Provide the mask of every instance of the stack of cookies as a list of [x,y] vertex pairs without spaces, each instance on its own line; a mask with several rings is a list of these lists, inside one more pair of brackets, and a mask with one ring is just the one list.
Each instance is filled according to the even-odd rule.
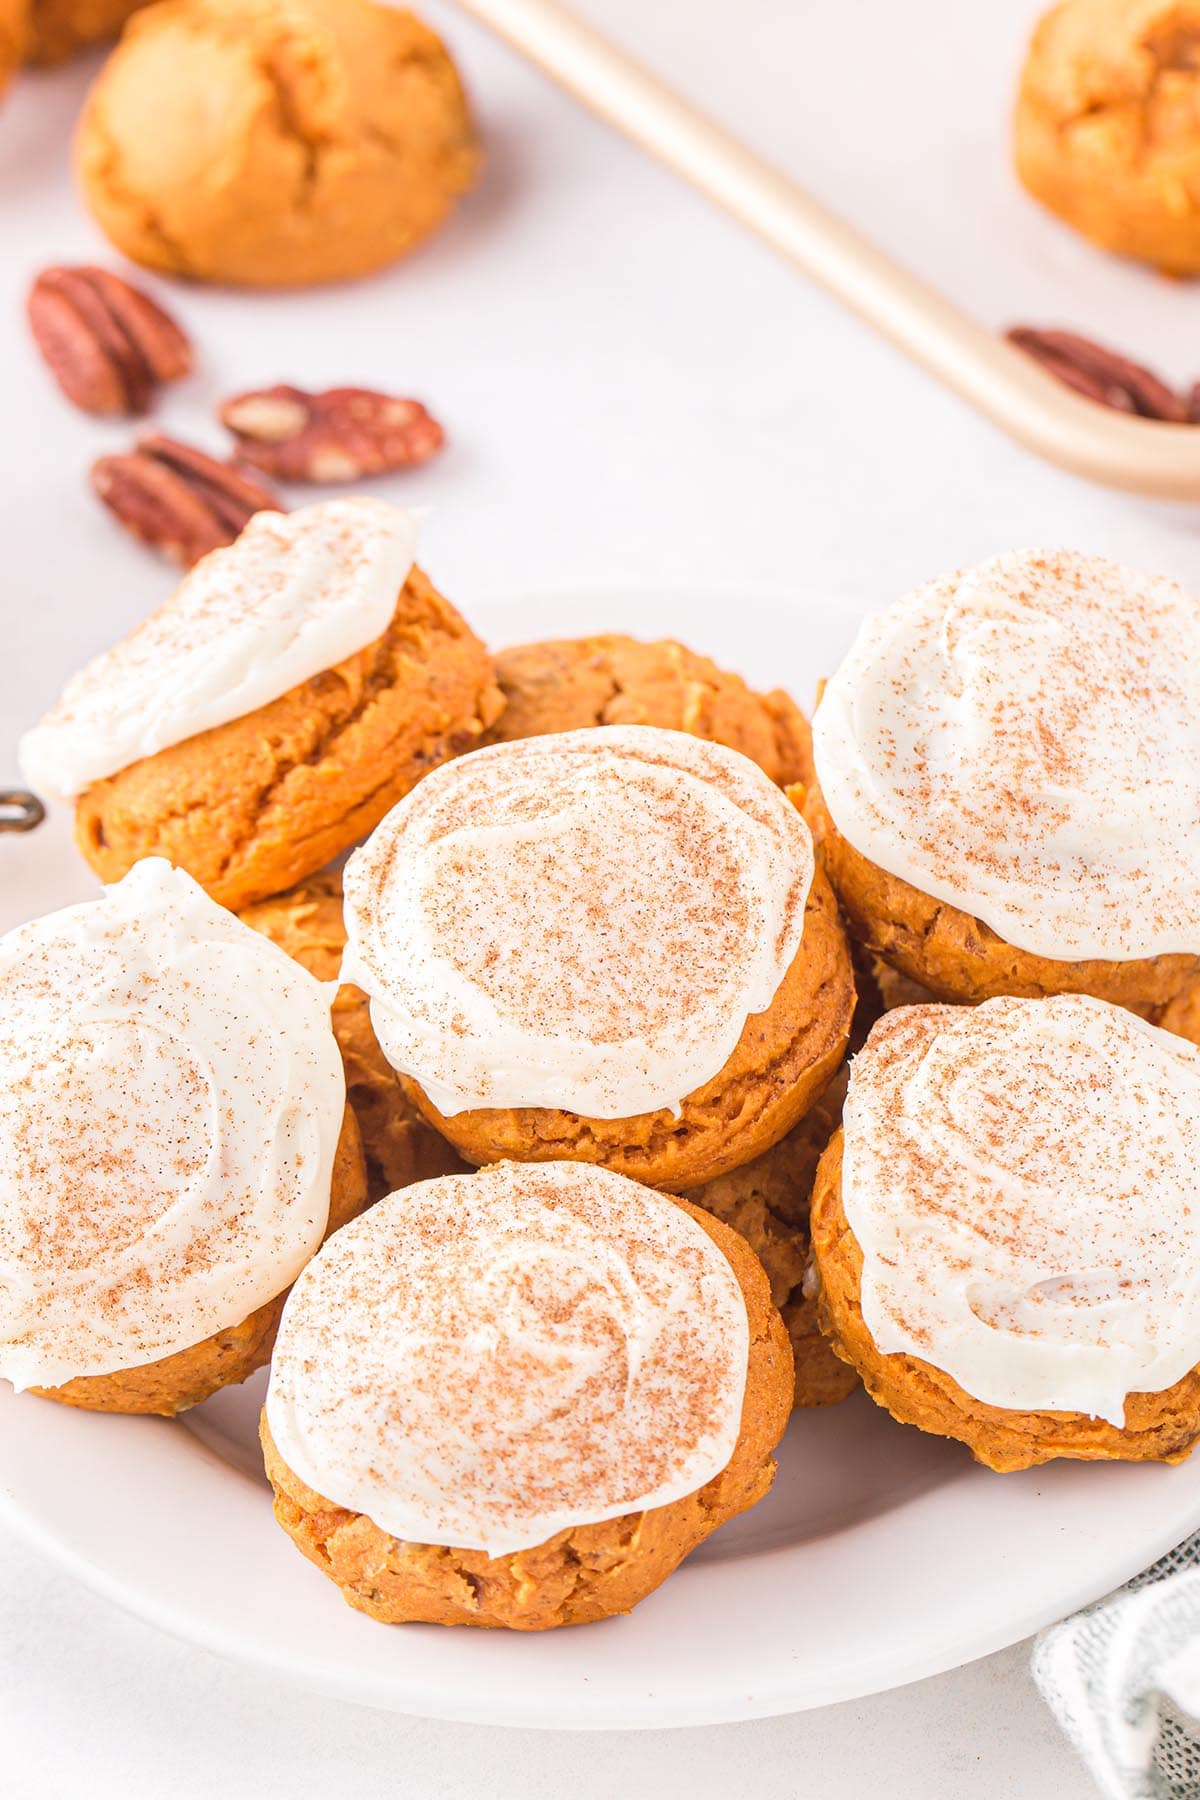
[[887,1010],[852,1067],[842,1129],[822,1157],[811,1226],[824,1324],[837,1348],[895,1417],[964,1441],[982,1463],[1005,1471],[1060,1457],[1182,1460],[1200,1435],[1200,1246],[1193,1223],[1200,1167],[1200,602],[1173,583],[1082,554],[1011,554],[927,584],[863,626],[849,656],[826,686],[814,718],[813,774],[803,805],[877,1005]]
[[272,1359],[261,1437],[280,1524],[355,1607],[377,1618],[534,1629],[598,1619],[634,1606],[718,1526],[764,1496],[791,1407],[836,1402],[861,1381],[887,1410],[1005,1470],[1059,1456],[1179,1459],[1200,1435],[1200,1049],[1183,1035],[1200,1008],[1200,610],[1178,587],[1086,557],[1013,556],[927,586],[869,622],[808,723],[786,692],[760,694],[685,646],[602,636],[490,654],[416,566],[414,520],[376,501],[348,500],[254,518],[235,545],[205,558],[147,623],[78,676],[21,748],[26,778],[75,804],[79,848],[108,885],[103,898],[22,927],[0,943],[0,1249],[15,1278],[0,1291],[0,1373],[50,1399],[96,1409],[174,1414]]

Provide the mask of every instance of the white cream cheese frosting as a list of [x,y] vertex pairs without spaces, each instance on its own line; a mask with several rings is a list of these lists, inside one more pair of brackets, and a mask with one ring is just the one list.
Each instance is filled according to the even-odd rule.
[[416,553],[416,516],[376,500],[359,498],[323,502],[288,514],[264,512],[254,515],[234,544],[206,555],[159,608],[128,636],[72,677],[54,708],[20,740],[19,761],[25,781],[40,792],[68,799],[149,755],[256,710],[368,645],[385,632]]
[[329,1017],[332,993],[280,950],[209,899],[192,879],[160,859],[147,859],[97,899],[33,921],[0,938],[0,1373],[19,1389],[136,1367],[196,1344],[241,1320],[287,1287],[321,1242],[328,1220],[332,1167],[344,1112],[344,1075]]
[[880,1351],[908,1353],[936,1366],[981,1402],[1022,1411],[1075,1411],[1122,1425],[1127,1394],[1167,1389],[1200,1363],[1200,1048],[1106,1002],[1077,995],[1040,1000],[994,999],[976,1008],[931,1005],[897,1009],[878,1022],[852,1067],[844,1117],[843,1206],[863,1253],[863,1319]]
[[980,919],[1016,948],[1049,958],[1125,960],[1167,953],[1200,953],[1200,601],[1169,580],[1127,569],[1100,557],[1064,552],[1012,552],[925,585],[862,625],[854,647],[825,689],[813,719],[814,764],[826,806],[842,837],[877,867]]
[[335,1234],[300,1276],[286,1304],[272,1364],[265,1414],[275,1444],[290,1469],[325,1499],[362,1514],[398,1539],[502,1555],[539,1545],[562,1530],[666,1504],[702,1487],[729,1463],[739,1434],[749,1349],[746,1305],[733,1269],[705,1231],[680,1206],[618,1174],[578,1163],[508,1164],[420,1183],[393,1195]]
[[632,726],[595,728],[495,745],[458,759],[429,775],[385,819],[345,869],[346,951],[342,977],[368,992],[375,1035],[392,1065],[415,1079],[446,1116],[475,1107],[556,1106],[595,1118],[623,1118],[678,1104],[725,1066],[749,1016],[767,1009],[800,945],[813,865],[811,839],[798,813],[755,764],[734,751],[674,731]]

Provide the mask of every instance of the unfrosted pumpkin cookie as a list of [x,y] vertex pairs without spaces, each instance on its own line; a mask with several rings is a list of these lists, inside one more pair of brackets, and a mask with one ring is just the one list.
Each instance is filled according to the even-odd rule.
[[412,1621],[532,1630],[589,1622],[629,1611],[719,1526],[763,1497],[775,1476],[772,1455],[791,1409],[792,1371],[787,1338],[759,1262],[742,1238],[704,1212],[601,1169],[551,1163],[500,1166],[417,1185],[384,1201],[331,1239],[295,1286],[284,1311],[262,1423],[263,1448],[279,1524],[356,1609],[388,1624]]
[[793,807],[755,764],[722,746],[651,727],[623,725],[491,745],[429,776],[350,859],[344,875],[348,943],[343,975],[370,994],[372,1022],[381,1047],[427,1118],[472,1162],[575,1159],[599,1163],[667,1190],[691,1188],[757,1156],[784,1135],[818,1099],[842,1060],[855,998],[848,951],[829,884],[814,866],[809,832]]
[[506,700],[505,711],[490,734],[491,741],[507,741],[600,725],[631,724],[665,727],[721,743],[750,757],[779,785],[811,779],[811,737],[807,721],[787,692],[754,693],[741,678],[673,640],[642,642],[623,635],[604,634],[575,639],[538,642],[498,652],[495,660],[497,679]]
[[1163,1006],[1200,974],[1200,602],[1170,581],[1075,552],[1015,552],[932,582],[864,622],[854,647],[821,695],[813,720],[815,776],[803,807],[849,927],[865,948],[944,999],[974,1001],[1001,994],[1089,993],[1129,1006]]
[[94,1410],[172,1414],[245,1377],[267,1360],[287,1288],[328,1232],[358,1212],[366,1198],[362,1152],[328,1015],[328,993],[299,966],[208,899],[188,876],[152,858],[98,899],[34,921],[0,938],[0,1241],[7,1278],[0,1284],[0,1375],[49,1399]]
[[487,652],[459,615],[413,564],[416,525],[411,515],[378,501],[355,499],[322,503],[290,514],[257,513],[234,544],[204,557],[163,605],[126,638],[71,679],[55,709],[21,741],[21,765],[30,787],[76,801],[76,842],[101,879],[115,880],[143,856],[162,855],[190,872],[214,898],[235,909],[283,890],[321,868],[375,824],[431,768],[476,743],[502,707]]
[[[397,1075],[380,1050],[371,1027],[367,997],[359,988],[342,984],[332,1005],[331,1024],[342,1056],[348,1096],[361,1132],[366,1160],[369,1196],[373,1201],[414,1182],[467,1169],[450,1145],[431,1127],[408,1098]],[[341,874],[326,870],[282,894],[243,909],[241,920],[273,941],[322,982],[337,982],[345,943]]]
[[818,1163],[840,1122],[847,1077],[839,1073],[810,1112],[780,1142],[753,1161],[681,1195],[741,1233],[760,1260],[770,1283],[772,1300],[782,1315],[792,1347],[795,1381],[794,1404],[797,1408],[834,1404],[846,1397],[859,1383],[854,1370],[839,1357],[820,1328],[816,1295],[811,1279],[810,1201]]
[[1076,230],[1101,248],[1146,262],[1170,275],[1195,275],[1200,264],[1200,13],[1176,0],[1067,0],[1045,14],[1036,27],[1023,68],[1015,121],[1015,154],[1019,176],[1031,194]]
[[159,271],[222,283],[275,287],[348,279],[379,269],[407,253],[441,223],[478,172],[479,151],[458,72],[440,39],[412,13],[362,0],[165,0],[132,20],[89,95],[76,135],[75,162],[84,200],[100,227],[127,257]]
[[1057,1458],[1180,1462],[1200,1437],[1200,1232],[1195,1203],[1200,1176],[1200,1050],[1119,1008],[1088,997],[1062,994],[1044,1000],[994,999],[976,1008],[935,1005],[899,1009],[882,1018],[852,1066],[842,1129],[822,1158],[813,1195],[811,1224],[824,1324],[875,1400],[900,1420],[966,1443],[976,1459],[999,1472],[1025,1468]]

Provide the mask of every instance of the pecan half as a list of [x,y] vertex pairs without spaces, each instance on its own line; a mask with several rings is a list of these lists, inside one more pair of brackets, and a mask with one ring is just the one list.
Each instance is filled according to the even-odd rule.
[[1143,417],[1174,423],[1188,423],[1190,418],[1187,402],[1150,370],[1075,333],[1015,326],[1006,333],[1007,340],[1030,355],[1061,382],[1100,404]]
[[190,340],[170,316],[144,293],[104,269],[85,266],[48,268],[36,278],[28,296],[27,313],[32,333],[42,356],[65,396],[84,411],[99,415],[138,415],[147,411],[156,385],[187,375],[193,365]]
[[443,429],[420,402],[359,388],[336,388],[315,394],[284,384],[243,394],[226,401],[218,411],[222,423],[238,440],[242,457],[277,478],[298,482],[341,483],[422,464],[437,452],[445,441]]
[[159,434],[145,435],[131,452],[103,456],[92,466],[90,477],[93,490],[123,526],[135,536],[180,565],[189,567],[210,551],[234,541],[253,514],[264,509],[283,510],[280,501],[267,484],[188,445]]

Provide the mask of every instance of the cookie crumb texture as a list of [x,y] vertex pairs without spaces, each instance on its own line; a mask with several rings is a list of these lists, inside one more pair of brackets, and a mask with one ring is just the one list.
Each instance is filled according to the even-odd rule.
[[[339,988],[330,1019],[344,1063],[348,1098],[358,1120],[366,1159],[369,1200],[373,1202],[414,1182],[468,1171],[468,1166],[413,1107],[379,1047],[370,1022],[368,997],[358,988],[347,983]],[[247,925],[264,934],[322,982],[337,981],[346,937],[340,873],[325,871],[285,893],[244,909],[240,916]]]
[[848,947],[829,884],[817,868],[807,902],[802,943],[769,1008],[748,1018],[732,1055],[714,1078],[683,1099],[678,1117],[668,1108],[624,1119],[595,1119],[552,1107],[474,1108],[449,1116],[441,1114],[416,1082],[403,1076],[405,1090],[427,1119],[470,1162],[571,1160],[597,1163],[666,1192],[688,1191],[759,1156],[789,1132],[822,1095],[844,1057],[856,998]]
[[[145,1365],[100,1375],[79,1377],[53,1388],[32,1387],[29,1391],[59,1403],[93,1411],[171,1416],[204,1401],[224,1387],[241,1383],[269,1361],[288,1289],[236,1324],[209,1336],[197,1344]],[[353,1110],[347,1105],[335,1156],[331,1180],[330,1211],[326,1237],[358,1215],[367,1201],[366,1173],[361,1140]]]
[[[1124,960],[1060,960],[1043,957],[1008,944],[986,924],[949,903],[940,901],[873,864],[848,842],[836,828],[815,778],[803,794],[795,794],[811,830],[819,859],[837,895],[847,927],[858,945],[940,1000],[973,1003],[1000,996],[1041,997],[1061,993],[1087,994],[1138,1011],[1165,1006],[1200,976],[1200,956],[1172,955]],[[891,1004],[908,1003],[898,992]]]
[[740,678],[672,639],[644,642],[615,633],[575,639],[539,642],[503,651],[496,658],[497,677],[507,705],[490,741],[507,741],[605,725],[646,725],[682,731],[743,753],[780,786],[811,778],[811,736],[807,720],[785,690],[758,695]]
[[791,1354],[783,1323],[771,1302],[768,1282],[756,1257],[739,1235],[697,1208],[687,1207],[729,1260],[746,1300],[750,1329],[749,1363],[739,1436],[727,1468],[698,1491],[668,1505],[561,1532],[535,1548],[491,1559],[481,1551],[403,1542],[382,1531],[366,1516],[335,1505],[302,1483],[281,1458],[262,1417],[261,1434],[267,1473],[275,1492],[275,1517],[300,1550],[339,1586],[351,1607],[387,1623],[418,1622],[531,1630],[591,1622],[628,1611],[657,1587],[713,1531],[766,1496],[775,1475],[772,1453],[785,1429],[792,1404]]
[[76,136],[76,165],[83,196],[94,217],[120,251],[148,267],[198,279],[267,287],[310,284],[362,275],[395,261],[436,228],[476,175],[479,154],[462,85],[441,40],[412,14],[359,0],[166,0],[133,20],[92,90]]
[[476,746],[503,706],[487,652],[453,607],[413,568],[388,629],[375,643],[247,716],[207,730],[88,787],[76,806],[76,837],[83,856],[105,882],[115,881],[144,856],[161,855],[194,876],[215,900],[235,910],[284,890],[317,871],[369,830],[433,767]]
[[1029,1412],[993,1406],[970,1395],[950,1375],[922,1360],[903,1353],[882,1354],[864,1322],[861,1305],[863,1254],[847,1220],[842,1200],[843,1137],[840,1129],[820,1162],[812,1200],[811,1229],[821,1287],[819,1303],[822,1321],[838,1352],[856,1368],[872,1398],[898,1420],[932,1434],[963,1441],[977,1461],[998,1472],[1013,1472],[1057,1459],[1182,1462],[1200,1437],[1200,1370],[1194,1370],[1163,1392],[1129,1394],[1123,1427],[1076,1412]]
[[691,1190],[682,1196],[738,1231],[758,1256],[769,1279],[773,1304],[780,1310],[791,1341],[794,1363],[796,1408],[831,1405],[843,1400],[859,1383],[855,1371],[839,1357],[819,1327],[816,1294],[805,1292],[804,1280],[811,1253],[809,1227],[810,1201],[818,1163],[840,1121],[847,1083],[844,1071],[835,1078],[817,1104],[786,1137],[761,1156],[726,1175]]
[[1186,276],[1200,272],[1200,8],[1177,0],[1067,0],[1042,17],[1032,39],[1022,75],[1015,122],[1015,151],[1018,174],[1030,193],[1081,234],[1104,249],[1149,263],[1166,274]]

